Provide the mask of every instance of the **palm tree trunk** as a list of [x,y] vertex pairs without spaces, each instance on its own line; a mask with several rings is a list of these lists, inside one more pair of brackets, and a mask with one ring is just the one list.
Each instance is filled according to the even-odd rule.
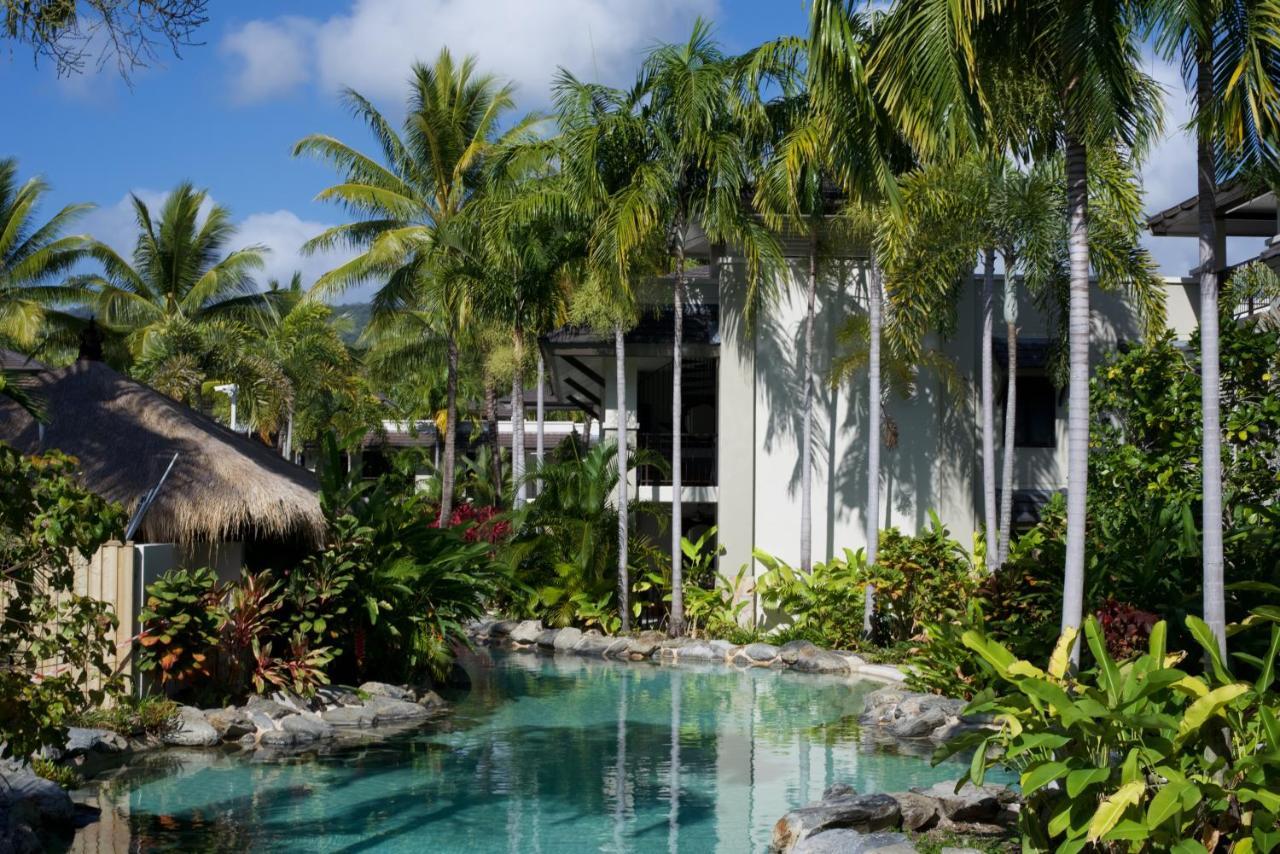
[[[1083,605],[1089,439],[1089,396],[1090,300],[1088,220],[1087,161],[1085,144],[1072,133],[1068,133],[1065,148],[1067,192],[1069,256],[1069,304],[1068,317],[1069,351],[1067,526],[1062,622],[1062,630],[1079,628],[1083,619]],[[1072,661],[1079,663],[1079,643],[1073,647]]]
[[1013,484],[1013,471],[1015,456],[1016,426],[1017,360],[1017,298],[1016,283],[1013,276],[1014,260],[1013,252],[1007,251],[1005,255],[1004,311],[1007,339],[1007,388],[1005,414],[1001,493],[1000,504],[999,565],[1003,566],[1007,562],[1011,535]]
[[[866,532],[866,562],[868,567],[874,566],[878,552],[879,469],[882,423],[881,380],[881,336],[882,318],[880,270],[873,252],[870,261],[870,273],[868,281],[868,308],[869,330],[868,357],[868,430]],[[868,583],[864,592],[863,634],[868,639],[872,638],[876,606],[875,587]]]
[[447,374],[445,443],[441,482],[441,499],[439,525],[443,529],[449,526],[452,514],[455,476],[458,369],[459,352],[455,333],[450,329],[447,341]]
[[671,543],[672,596],[669,632],[673,638],[684,634],[683,590],[682,512],[682,368],[683,314],[685,295],[684,227],[681,222],[676,244],[677,254],[674,306],[672,399],[672,496]]
[[[1222,503],[1222,480],[1220,402],[1218,272],[1223,260],[1217,257],[1216,206],[1216,180],[1212,141],[1202,127],[1197,130],[1198,210],[1199,251],[1202,432],[1203,618],[1217,640],[1221,656],[1226,656]],[[1202,47],[1197,54],[1196,85],[1197,115],[1206,116],[1212,108],[1212,67],[1208,51]]]
[[814,324],[816,308],[816,293],[818,238],[817,223],[812,223],[810,231],[804,341],[802,386],[801,477],[800,568],[807,573],[812,570],[812,453]]
[[490,474],[496,502],[500,504],[503,491],[502,466],[497,408],[497,391],[492,376],[486,376],[484,386],[485,408],[485,415],[488,426],[488,437],[487,442],[490,455]]
[[616,408],[617,428],[617,460],[618,474],[617,503],[618,515],[617,524],[618,546],[618,603],[622,632],[630,631],[628,551],[629,488],[627,459],[629,451],[626,394],[625,338],[621,324],[614,327],[617,398]]
[[[536,419],[536,443],[535,456],[537,468],[540,471],[544,463],[545,439],[544,379],[545,373],[544,357],[539,345],[537,357]],[[536,482],[535,496],[541,493],[542,483],[540,479]]]
[[285,436],[283,447],[283,456],[292,462],[293,458],[294,417],[294,412],[291,406],[288,413]]
[[525,437],[524,424],[524,412],[525,404],[522,372],[523,348],[522,332],[518,327],[514,333],[515,367],[513,375],[511,409],[512,435],[512,472],[514,493],[513,508],[521,508],[526,501],[524,442]]
[[980,346],[981,354],[982,475],[984,524],[986,541],[985,562],[988,573],[997,569],[1000,544],[997,524],[994,404],[994,371],[992,350],[994,329],[994,275],[995,249],[987,246],[983,254],[984,270],[981,288],[982,325]]

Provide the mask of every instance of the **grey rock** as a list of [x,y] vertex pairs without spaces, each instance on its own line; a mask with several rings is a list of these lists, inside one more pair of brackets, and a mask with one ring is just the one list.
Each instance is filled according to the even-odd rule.
[[412,702],[385,697],[374,697],[365,705],[373,714],[376,724],[399,721],[408,721],[427,717],[430,713],[427,709]]
[[447,707],[447,703],[434,690],[426,689],[420,693],[417,700],[417,704],[429,710],[441,710]]
[[281,730],[273,730],[262,733],[259,739],[259,744],[265,747],[279,748],[284,747],[291,747],[315,739],[308,739],[298,733]]
[[0,814],[8,813],[9,821],[56,827],[63,827],[73,820],[74,806],[68,794],[57,784],[38,776],[26,767],[15,770],[0,770]]
[[526,620],[519,623],[515,629],[510,633],[510,640],[516,643],[529,644],[535,643],[543,630],[543,626],[539,620]]
[[190,747],[207,747],[217,745],[221,740],[216,730],[206,719],[201,710],[188,706],[182,706],[176,726],[165,732],[161,737],[163,742],[168,745]]
[[765,643],[750,643],[741,650],[741,653],[754,662],[770,662],[778,656],[778,648],[773,645]]
[[939,854],[983,854],[978,849],[967,847],[942,847]]
[[276,721],[262,712],[255,711],[247,713],[257,732],[262,732],[271,731],[277,729],[277,725]]
[[295,712],[270,699],[256,695],[249,698],[244,707],[245,711],[251,714],[258,713],[265,715],[273,720],[277,720]]
[[631,640],[627,638],[611,638],[608,646],[604,651],[605,657],[612,658],[628,658],[630,655],[630,648]]
[[246,711],[231,707],[229,708],[211,710],[205,714],[206,719],[218,734],[219,738],[225,741],[234,741],[247,734],[255,733],[258,728],[253,718]]
[[859,669],[859,675],[878,679],[890,682],[899,683],[905,681],[907,675],[900,669],[892,665],[882,664],[864,664]]
[[848,661],[843,657],[824,650],[801,650],[792,666],[793,669],[802,672],[835,674],[849,673],[851,669]]
[[375,712],[367,706],[348,706],[329,709],[319,714],[322,720],[337,727],[367,728],[374,726],[376,722]]
[[612,639],[597,635],[585,634],[572,646],[572,652],[581,655],[591,657],[603,657],[605,653],[613,643]]
[[736,646],[727,640],[717,639],[709,641],[709,645],[718,653],[721,659],[725,659],[731,656],[736,650]]
[[602,631],[598,628],[593,627],[586,630],[584,633],[585,636],[596,637],[603,637],[604,635]]
[[559,652],[566,652],[571,650],[583,636],[582,632],[578,628],[569,627],[560,630],[554,639],[553,644],[553,648]]
[[404,686],[399,686],[375,681],[363,682],[359,687],[359,691],[374,698],[380,697],[411,702],[415,700],[415,695],[412,690]]
[[314,710],[320,706],[316,698],[307,699],[288,691],[272,692],[271,699],[292,713],[298,713]]
[[308,715],[294,715],[281,720],[280,724],[283,731],[293,733],[305,740],[327,740],[335,737],[334,725],[319,718]]
[[695,642],[678,649],[678,661],[701,661],[706,662],[723,661],[725,653],[717,651],[711,644],[701,642]]
[[920,738],[927,737],[946,722],[946,717],[942,710],[936,707],[930,707],[914,715],[905,715],[892,723],[889,727],[890,733],[899,738]]
[[519,621],[509,620],[504,620],[493,624],[490,628],[490,637],[508,637],[519,625]]
[[559,634],[560,630],[556,629],[546,629],[537,636],[536,644],[539,648],[548,649],[554,648],[554,644],[556,639]]
[[252,748],[256,746],[258,735],[255,733],[250,733],[242,736],[235,742],[244,748]]
[[997,818],[1001,811],[1002,787],[992,786],[978,787],[966,782],[959,792],[955,792],[955,782],[941,782],[927,789],[912,790],[937,800],[944,816],[953,822],[986,822]]
[[960,735],[985,728],[983,724],[962,719],[948,719],[948,721],[930,733],[929,738],[937,742],[944,743]]
[[124,752],[129,748],[127,740],[119,734],[110,730],[94,728],[69,727],[67,739],[63,752],[64,758],[73,758],[90,753],[109,754]]
[[796,854],[914,854],[917,850],[907,837],[900,833],[891,833],[885,832],[865,834],[851,829],[842,828],[830,830],[811,836],[797,844],[792,850]]
[[331,685],[318,688],[315,695],[325,707],[356,705],[360,705],[363,701],[358,694],[356,688],[348,686],[339,686]]
[[902,825],[903,829],[916,832],[929,830],[938,824],[942,816],[941,804],[936,798],[912,792],[902,793],[893,793],[892,797],[898,802],[902,817]]
[[802,640],[797,640],[788,642],[779,648],[779,656],[785,664],[792,665],[803,655],[810,655],[821,650],[810,642]]
[[883,793],[835,798],[806,806],[789,812],[774,825],[773,845],[776,850],[789,851],[798,843],[809,837],[834,828],[849,828],[866,833],[898,827],[901,817],[898,801]]
[[826,788],[823,792],[822,799],[826,800],[838,798],[855,796],[858,794],[856,790],[852,785],[845,783],[834,783]]

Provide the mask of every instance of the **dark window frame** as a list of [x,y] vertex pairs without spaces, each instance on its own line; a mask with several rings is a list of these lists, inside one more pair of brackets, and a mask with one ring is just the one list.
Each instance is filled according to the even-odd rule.
[[1058,391],[1045,373],[1028,371],[1018,373],[1016,379],[1018,383],[1015,419],[1015,448],[1038,449],[1057,449]]

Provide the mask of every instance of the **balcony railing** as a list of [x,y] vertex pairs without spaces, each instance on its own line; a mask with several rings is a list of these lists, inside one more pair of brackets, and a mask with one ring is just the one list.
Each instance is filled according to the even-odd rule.
[[[687,434],[682,434],[682,457],[681,476],[682,486],[712,486],[717,485],[716,438],[714,434]],[[640,433],[637,437],[638,449],[657,455],[667,462],[667,466],[641,465],[638,470],[638,481],[640,485],[672,485],[672,455],[673,435],[668,433]]]

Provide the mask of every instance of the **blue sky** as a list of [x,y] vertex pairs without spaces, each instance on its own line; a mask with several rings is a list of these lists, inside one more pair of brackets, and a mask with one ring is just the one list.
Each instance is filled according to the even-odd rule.
[[[60,80],[50,64],[34,65],[20,47],[0,54],[0,86],[9,116],[26,116],[0,131],[0,156],[18,156],[22,175],[40,173],[53,184],[52,205],[87,200],[100,206],[81,227],[126,251],[132,246],[132,214],[127,205],[128,192],[156,202],[179,181],[189,179],[231,209],[241,227],[240,242],[263,242],[273,249],[266,274],[285,276],[298,267],[309,282],[336,258],[302,258],[299,243],[342,218],[340,210],[311,200],[334,177],[323,165],[290,157],[291,143],[311,132],[326,132],[370,149],[368,136],[339,106],[336,93],[345,84],[356,88],[398,117],[410,61],[433,58],[444,43],[458,53],[477,53],[481,67],[517,81],[522,109],[546,107],[548,79],[559,63],[581,75],[619,84],[631,79],[640,54],[656,41],[680,39],[698,14],[710,18],[727,49],[738,51],[781,33],[801,33],[806,18],[802,0],[276,0],[271,3],[217,0],[196,39],[202,42],[135,74],[129,87],[111,67]],[[1149,210],[1163,208],[1194,192],[1190,142],[1179,129],[1187,111],[1175,70],[1153,61],[1151,70],[1169,90],[1169,137],[1154,153],[1145,174]],[[1182,274],[1194,261],[1194,243],[1166,238],[1149,243],[1166,274]]]

